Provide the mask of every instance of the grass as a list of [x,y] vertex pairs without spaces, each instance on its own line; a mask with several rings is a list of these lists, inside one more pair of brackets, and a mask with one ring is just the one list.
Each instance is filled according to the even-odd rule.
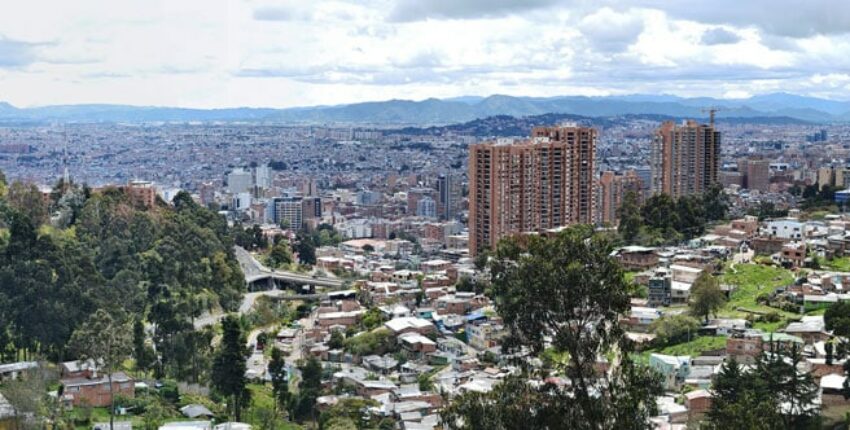
[[772,292],[775,288],[793,283],[795,278],[792,272],[784,268],[754,264],[736,264],[734,268],[728,267],[722,277],[722,283],[736,286],[729,301],[722,312],[725,316],[742,317],[747,314],[741,310],[761,312],[775,312],[786,318],[791,318],[797,315],[757,303],[756,299],[759,295]]
[[830,260],[826,260],[821,262],[822,268],[830,270],[844,272],[850,272],[850,257],[841,257]]
[[699,356],[709,351],[726,348],[726,336],[699,336],[690,341],[658,348],[649,349],[632,356],[636,363],[648,364],[650,354],[655,353],[678,356],[689,356],[694,357]]

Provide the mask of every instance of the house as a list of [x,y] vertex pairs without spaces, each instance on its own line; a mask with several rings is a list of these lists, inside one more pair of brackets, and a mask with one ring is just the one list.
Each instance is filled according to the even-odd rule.
[[788,243],[783,245],[780,254],[779,262],[786,267],[797,268],[802,267],[806,257],[806,245],[802,242],[795,242],[793,243]]
[[823,316],[805,316],[798,322],[792,322],[782,331],[791,335],[798,336],[808,345],[827,340],[830,336],[826,330]]
[[13,380],[33,369],[38,368],[38,363],[34,361],[25,361],[23,362],[19,362],[3,364],[0,364],[0,381],[7,380]]
[[821,402],[824,407],[833,406],[847,406],[850,402],[843,396],[843,387],[846,377],[841,374],[830,374],[821,378],[820,382],[820,386],[822,393]]
[[410,332],[399,335],[398,339],[402,346],[402,347],[407,353],[416,357],[422,357],[426,354],[436,351],[436,342],[418,333],[413,332]]
[[[84,404],[95,407],[103,407],[111,404],[109,377],[105,375],[98,375],[97,372],[92,372],[90,377],[77,377],[63,378],[60,381],[64,388],[64,394],[65,400],[75,406]],[[134,398],[135,388],[134,380],[123,372],[116,372],[111,375],[112,383],[112,389],[111,391],[114,396],[122,396],[126,398]]]
[[704,389],[700,389],[689,392],[685,394],[685,405],[688,409],[690,418],[706,413],[711,408],[712,396],[710,391]]
[[162,424],[158,430],[212,430],[212,423],[209,421],[176,421]]
[[651,353],[649,363],[650,367],[656,370],[662,377],[662,382],[666,390],[677,390],[681,385],[689,373],[690,369],[690,356],[673,356]]
[[200,417],[209,418],[214,417],[214,414],[209,409],[202,405],[198,404],[190,404],[180,408],[180,412],[186,417],[192,419],[196,419]]
[[92,425],[92,430],[132,430],[133,426],[131,421],[114,421],[110,427],[110,422],[98,422]]
[[406,333],[412,333],[425,334],[435,332],[436,330],[435,326],[430,322],[424,319],[415,317],[403,317],[401,318],[395,318],[384,323],[384,326],[393,332],[397,336]]
[[642,270],[654,267],[658,264],[659,257],[655,252],[654,248],[643,247],[639,246],[626,246],[614,252],[620,263],[626,270]]

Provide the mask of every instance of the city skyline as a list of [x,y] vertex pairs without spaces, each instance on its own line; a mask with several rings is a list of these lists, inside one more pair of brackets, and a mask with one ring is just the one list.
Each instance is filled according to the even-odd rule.
[[850,79],[847,57],[840,54],[850,47],[850,6],[830,1],[719,3],[649,1],[607,2],[540,0],[522,2],[513,0],[456,2],[393,0],[310,2],[227,1],[129,2],[118,5],[97,0],[79,2],[38,1],[15,5],[0,17],[0,101],[23,107],[62,104],[103,103],[209,108],[242,106],[285,107],[342,104],[368,100],[444,98],[504,94],[516,96],[654,94],[735,98],[778,91],[845,100]]

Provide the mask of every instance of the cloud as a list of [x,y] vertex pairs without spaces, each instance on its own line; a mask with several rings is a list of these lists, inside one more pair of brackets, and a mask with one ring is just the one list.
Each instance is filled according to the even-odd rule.
[[253,15],[253,19],[261,21],[296,21],[308,18],[308,15],[299,10],[290,7],[268,6],[266,7],[261,7],[254,10]]
[[35,49],[39,44],[13,40],[0,36],[0,68],[16,68],[26,66],[36,61]]
[[626,13],[618,13],[609,8],[604,8],[583,18],[577,27],[593,47],[600,51],[607,52],[619,52],[626,49],[630,45],[635,42],[644,29],[644,24],[640,15],[635,11],[630,11]]
[[504,16],[508,14],[517,13],[539,9],[564,3],[560,0],[398,0],[390,13],[388,19],[393,22],[408,22],[432,19],[461,19],[488,18]]
[[835,0],[745,0],[714,0],[710,1],[698,0],[634,0],[633,5],[663,10],[671,16],[704,23],[739,26],[754,26],[769,34],[797,38],[805,38],[818,35],[850,34],[850,2]]
[[704,32],[700,40],[703,45],[715,45],[734,44],[742,40],[741,36],[735,33],[719,27],[708,30]]

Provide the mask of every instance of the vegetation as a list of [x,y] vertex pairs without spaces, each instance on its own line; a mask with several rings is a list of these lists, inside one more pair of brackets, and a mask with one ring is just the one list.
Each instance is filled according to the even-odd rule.
[[619,222],[618,231],[622,240],[628,244],[639,244],[652,246],[671,243],[676,243],[699,236],[704,232],[706,222],[724,219],[728,208],[728,198],[719,185],[714,185],[701,195],[685,196],[675,199],[666,194],[657,194],[649,198],[642,206],[638,204],[637,193],[628,192],[618,212]]
[[752,371],[744,371],[734,358],[724,364],[714,383],[712,405],[708,415],[710,429],[740,428],[765,429],[783,428],[790,429],[819,428],[819,409],[817,405],[818,389],[811,374],[799,371],[798,367],[802,359],[799,351],[795,346],[788,352],[789,360],[774,347],[772,343],[770,354],[757,356],[755,367]]
[[219,394],[229,398],[228,405],[230,414],[236,421],[240,421],[242,410],[247,406],[249,399],[249,392],[246,388],[247,382],[245,375],[247,368],[246,361],[247,351],[243,334],[238,319],[230,314],[222,322],[223,332],[221,344],[216,352],[212,369],[212,380],[213,386]]
[[700,327],[699,321],[692,317],[685,315],[674,315],[670,316],[665,316],[653,321],[649,328],[652,333],[656,335],[656,343],[660,345],[670,345],[682,342],[688,341],[696,336]]
[[[523,375],[509,378],[489,393],[467,393],[459,396],[442,412],[443,420],[452,429],[468,429],[561,428],[566,421],[576,429],[615,428],[621,426],[632,428],[652,428],[648,419],[656,413],[655,395],[661,392],[660,382],[652,371],[627,359],[632,348],[616,320],[629,307],[628,287],[619,264],[609,255],[613,244],[605,237],[593,234],[589,227],[570,227],[552,239],[535,236],[519,237],[500,242],[490,266],[495,304],[510,330],[502,348],[509,352],[529,351],[538,356],[548,345],[569,355],[567,362],[558,369],[570,382],[567,389],[548,383],[537,386],[527,383],[528,377],[544,377],[524,365]],[[615,351],[624,359],[612,374],[597,371],[593,366],[599,354]],[[608,389],[601,393],[594,388],[600,380]],[[594,330],[586,330],[591,323]]]
[[792,284],[795,279],[793,273],[788,270],[779,267],[754,264],[737,264],[726,270],[721,278],[723,283],[732,285],[734,289],[725,308],[726,313],[730,315],[741,315],[740,310],[767,312],[779,312],[781,316],[793,317],[794,314],[780,311],[758,303],[759,296],[767,295],[773,292],[776,288]]
[[710,314],[716,315],[718,310],[723,306],[726,301],[725,293],[722,290],[718,281],[712,274],[707,271],[703,271],[696,279],[691,289],[690,298],[690,304],[691,312],[694,316],[703,317],[707,324]]

